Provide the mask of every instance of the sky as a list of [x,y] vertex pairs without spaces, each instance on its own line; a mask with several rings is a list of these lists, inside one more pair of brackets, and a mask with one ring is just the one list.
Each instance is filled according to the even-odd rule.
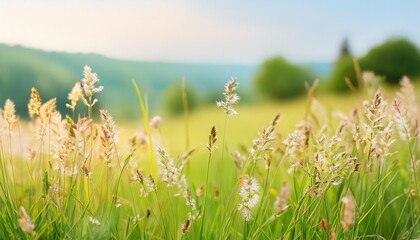
[[352,53],[359,57],[365,54],[371,47],[382,43],[391,36],[404,36],[420,47],[420,1],[410,0],[403,1],[393,0],[354,0],[350,1],[338,0],[267,0],[263,1],[245,0],[233,0],[229,1],[217,0],[161,0],[74,0],[70,1],[50,0],[0,0],[0,43],[15,44],[52,51],[96,53],[115,58],[137,60],[183,62],[257,64],[272,56],[281,55],[293,62],[332,62],[337,56],[340,45],[344,39],[348,39]]

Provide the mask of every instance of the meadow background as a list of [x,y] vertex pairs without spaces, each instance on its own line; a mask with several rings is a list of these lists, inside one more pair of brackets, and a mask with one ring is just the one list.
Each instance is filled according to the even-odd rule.
[[397,1],[364,3],[359,0],[350,4],[300,1],[295,3],[270,2],[258,4],[247,1],[239,3],[172,1],[161,3],[122,1],[56,2],[45,0],[37,3],[22,1],[5,1],[0,3],[0,59],[1,211],[0,238],[23,239],[77,239],[81,238],[142,239],[415,239],[420,237],[419,148],[420,36],[416,25],[420,20],[416,11],[420,6],[412,1],[400,5]]

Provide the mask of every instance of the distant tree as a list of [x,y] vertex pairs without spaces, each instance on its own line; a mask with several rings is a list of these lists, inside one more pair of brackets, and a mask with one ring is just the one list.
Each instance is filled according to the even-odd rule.
[[[182,113],[184,109],[183,108],[183,99],[181,83],[177,83],[177,84],[170,86],[164,94],[164,98],[165,110],[169,113],[173,115],[176,115]],[[198,106],[199,100],[198,94],[196,93],[195,89],[190,86],[187,86],[186,89],[188,104],[188,110],[192,110],[196,108]]]
[[339,91],[346,91],[351,89],[346,81],[350,81],[351,85],[355,87],[358,87],[356,75],[354,62],[354,58],[352,56],[348,55],[347,56],[343,56],[339,58],[336,62],[329,81],[328,86],[330,90]]
[[354,62],[353,57],[351,53],[349,44],[347,39],[344,39],[341,45],[340,52],[337,60],[336,61],[329,80],[328,85],[328,89],[335,91],[346,91],[350,89],[346,80],[347,78],[351,83],[352,85],[357,87],[356,75],[354,66]]
[[342,43],[341,45],[340,52],[340,58],[346,56],[350,56],[352,55],[350,50],[350,46],[347,38],[345,38]]
[[402,77],[402,76],[407,75],[411,77],[415,77],[420,76],[420,54],[418,48],[412,43],[406,39],[398,38],[388,40],[383,44],[373,48],[360,60],[361,65],[364,70],[369,70],[385,77],[385,81],[392,84],[398,83]]
[[255,80],[256,88],[263,94],[268,97],[272,99],[283,99],[293,97],[301,94],[305,92],[304,83],[306,81],[310,82],[313,81],[313,76],[311,72],[304,68],[293,64],[288,62],[281,57],[275,57],[266,61],[262,64]]

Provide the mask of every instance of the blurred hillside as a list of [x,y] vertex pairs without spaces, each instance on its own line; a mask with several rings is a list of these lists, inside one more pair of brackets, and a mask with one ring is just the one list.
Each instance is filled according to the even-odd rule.
[[[98,95],[100,107],[107,108],[117,118],[131,119],[138,116],[138,102],[131,82],[132,78],[137,81],[142,91],[148,98],[149,106],[152,112],[163,111],[163,100],[166,89],[175,84],[181,84],[181,79],[185,77],[187,85],[195,90],[202,100],[213,100],[222,98],[221,93],[225,82],[232,76],[237,77],[240,83],[240,90],[247,93],[252,93],[252,84],[259,66],[223,64],[178,63],[135,61],[113,59],[97,54],[76,54],[60,52],[50,52],[19,46],[11,46],[0,43],[0,106],[9,98],[15,102],[18,114],[22,117],[27,117],[27,106],[31,87],[36,87],[45,101],[57,96],[58,108],[65,113],[70,113],[65,107],[68,93],[76,82],[82,79],[83,65],[89,65],[97,73],[105,90]],[[320,77],[324,77],[329,74],[332,65],[328,63],[311,62],[303,65]]]
[[27,103],[29,99],[30,89],[33,85],[38,89],[44,101],[54,97],[58,98],[58,107],[63,110],[66,102],[66,96],[76,82],[82,79],[83,65],[89,65],[97,73],[105,90],[98,95],[100,105],[109,109],[116,116],[127,118],[138,117],[139,111],[133,109],[138,107],[135,91],[133,90],[131,80],[136,80],[143,91],[148,97],[150,108],[155,111],[161,107],[162,94],[168,86],[178,82],[184,77],[188,85],[193,87],[200,93],[204,94],[221,90],[226,80],[231,76],[236,76],[241,82],[241,87],[246,88],[250,86],[253,75],[256,70],[255,66],[211,64],[191,64],[175,63],[128,61],[112,59],[96,54],[73,54],[58,52],[49,52],[17,46],[0,45],[0,102],[3,103],[8,97],[16,103],[18,114],[23,117],[27,116]]

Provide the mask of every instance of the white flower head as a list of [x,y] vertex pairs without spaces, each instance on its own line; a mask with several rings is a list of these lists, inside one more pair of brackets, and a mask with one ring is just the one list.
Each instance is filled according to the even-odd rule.
[[161,181],[166,182],[169,187],[172,186],[176,185],[178,183],[179,171],[175,164],[175,162],[173,158],[169,156],[167,152],[163,148],[157,147],[156,150],[158,154],[159,158],[158,162],[160,167],[159,172],[159,173],[161,177]]
[[84,69],[84,74],[83,72],[84,77],[82,80],[82,82],[84,94],[88,99],[89,100],[82,98],[82,99],[87,106],[92,107],[97,101],[97,99],[91,99],[94,94],[102,91],[104,87],[103,86],[95,87],[96,84],[100,81],[96,73],[93,73],[91,68],[89,66],[85,66]]
[[89,216],[89,220],[92,224],[99,225],[101,224],[99,220],[91,216]]
[[233,107],[233,105],[236,105],[240,99],[236,92],[237,89],[239,84],[236,78],[232,77],[230,81],[227,82],[225,86],[225,90],[223,94],[225,97],[225,101],[220,101],[216,102],[216,105],[221,108],[222,108],[225,113],[230,116],[233,116],[238,114],[236,110]]
[[72,111],[74,111],[76,107],[77,103],[78,100],[79,102],[79,99],[83,99],[83,91],[82,84],[79,82],[77,82],[74,86],[71,91],[68,95],[68,101],[69,99],[71,103],[70,104],[66,104],[66,107],[72,109]]
[[15,108],[15,104],[9,99],[7,99],[5,103],[4,110],[3,115],[4,113],[4,118],[9,125],[11,125],[18,121],[17,120]]
[[260,187],[256,179],[247,175],[246,175],[241,178],[240,185],[240,191],[239,193],[241,201],[238,207],[238,208],[242,213],[243,217],[245,221],[250,221],[252,218],[252,212],[255,207],[256,207],[260,200],[259,191],[260,191]]
[[149,125],[151,128],[158,129],[160,125],[161,121],[161,117],[157,115],[158,116],[154,116],[150,121]]
[[19,218],[18,223],[23,232],[28,233],[32,235],[35,235],[35,230],[34,232],[35,226],[31,221],[31,219],[22,205],[19,209]]

